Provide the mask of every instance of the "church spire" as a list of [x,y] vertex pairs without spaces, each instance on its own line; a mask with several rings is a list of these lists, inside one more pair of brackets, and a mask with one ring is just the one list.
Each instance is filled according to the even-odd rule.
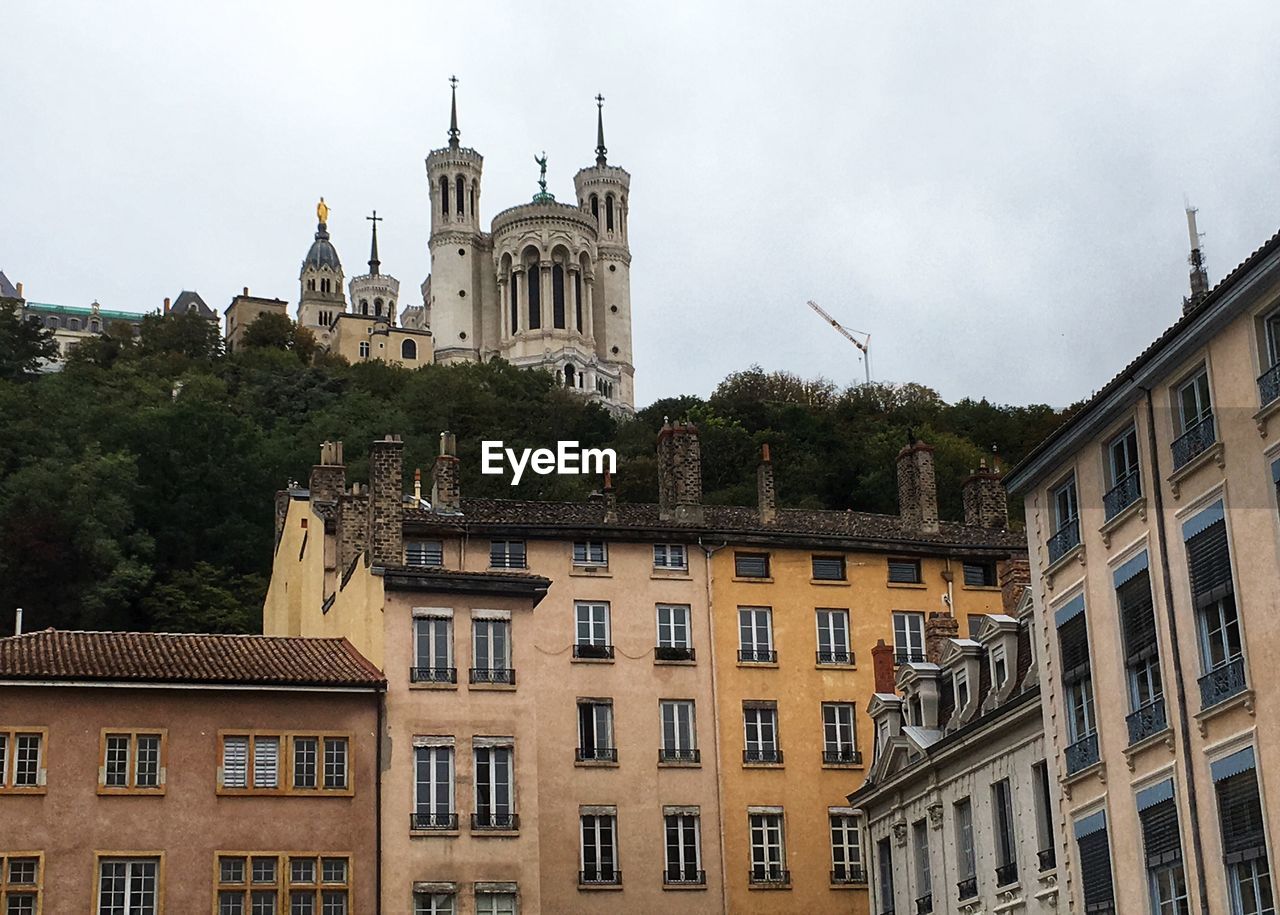
[[603,121],[602,110],[604,98],[600,93],[595,98],[597,102],[598,112],[596,159],[597,166],[603,166],[607,164],[607,149],[605,145],[604,138]]
[[1186,213],[1191,250],[1188,260],[1191,266],[1190,277],[1191,296],[1184,298],[1184,315],[1207,296],[1209,289],[1208,275],[1204,260],[1200,233],[1198,232],[1196,219],[1197,209],[1187,204]]
[[449,132],[449,147],[455,149],[459,147],[460,131],[458,127],[456,96],[456,89],[458,82],[456,76],[451,76],[449,81],[451,86],[451,116]]
[[370,217],[366,217],[372,224],[372,232],[371,251],[369,263],[370,275],[380,275],[380,262],[378,253],[377,236],[377,221],[383,221],[381,217],[377,217],[375,208]]

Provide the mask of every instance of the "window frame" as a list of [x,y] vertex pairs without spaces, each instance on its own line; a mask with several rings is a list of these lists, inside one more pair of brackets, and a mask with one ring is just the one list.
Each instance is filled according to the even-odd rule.
[[[47,794],[47,761],[48,727],[0,726],[0,794]],[[17,763],[18,755],[17,749],[18,739],[33,736],[38,739],[35,778],[35,784],[16,784]]]
[[[654,557],[653,566],[655,570],[688,572],[688,550],[684,543],[653,543]],[[678,564],[673,563],[671,557],[674,550],[679,550],[680,559]],[[662,550],[662,561],[659,563],[659,550]]]
[[[780,765],[782,761],[782,753],[780,745],[778,712],[776,702],[750,702],[743,705],[744,741],[744,765]],[[752,755],[753,746],[755,750],[754,759]],[[753,728],[755,732],[754,740],[752,734]],[[768,739],[764,736],[767,729]]]
[[1073,471],[1050,488],[1050,499],[1054,522],[1053,536],[1067,528],[1071,523],[1078,523],[1079,517],[1079,497],[1076,476]]
[[[671,759],[683,759],[680,755],[698,750],[696,701],[692,699],[659,699],[660,752],[674,754]],[[670,716],[670,741],[668,741],[668,720]]]
[[[431,671],[425,681],[434,683],[440,682],[436,677],[436,673],[453,671],[452,681],[456,681],[456,662],[454,641],[455,635],[452,615],[426,613],[420,616],[414,616],[412,620],[412,645],[415,676],[417,671],[424,670]],[[425,636],[429,665],[422,665]],[[444,650],[444,664],[438,664],[441,646]]]
[[[577,729],[576,761],[589,763],[600,762],[616,764],[618,749],[614,705],[612,699],[592,698],[581,698],[576,701]],[[586,709],[590,709],[590,741],[587,740],[588,734]],[[602,729],[605,740],[600,740]]]
[[[458,811],[457,786],[457,760],[456,747],[451,743],[435,743],[413,746],[412,810],[413,814],[412,832],[423,831],[449,831],[455,828]],[[427,765],[429,777],[425,782],[420,779],[421,762],[420,751],[426,751],[430,759]],[[442,784],[439,778],[439,760],[436,755],[443,750],[447,767],[447,776]],[[453,826],[439,826],[437,817],[453,818]],[[428,816],[432,825],[419,828],[417,817]],[[446,808],[442,813],[439,809],[442,790]],[[427,797],[422,796],[424,785],[427,789]]]
[[[887,557],[886,562],[886,582],[891,585],[918,585],[923,584],[923,567],[920,559],[911,557]],[[910,577],[905,577],[901,574],[904,569],[911,571]]]
[[[737,606],[738,613],[739,663],[776,663],[776,646],[774,642],[773,611],[772,606]],[[743,661],[744,653],[750,653],[752,660]],[[761,653],[772,660],[762,661],[758,660]],[[750,642],[745,641],[745,633],[750,629]],[[758,640],[762,630],[765,638],[763,644]],[[749,625],[744,625],[748,619],[749,614]]]
[[[490,539],[489,569],[528,569],[528,548],[527,541],[523,539]],[[501,562],[495,562],[495,557],[501,554]],[[518,550],[513,550],[514,545],[518,545]],[[518,557],[514,556],[517,551]]]
[[[102,728],[100,732],[99,753],[98,795],[162,795],[166,793],[167,728]],[[128,741],[126,764],[126,781],[124,785],[107,785],[108,768],[107,757],[110,738],[125,737]],[[139,738],[154,737],[158,739],[156,766],[156,785],[138,785],[139,750]]]
[[[922,611],[895,610],[892,617],[894,634],[894,657],[897,664],[923,662],[925,657],[925,615]],[[904,623],[901,630],[906,643],[905,648],[899,643],[899,620]],[[913,647],[913,641],[918,641],[918,649]],[[913,627],[911,623],[916,623],[919,627]],[[918,639],[912,638],[918,634]]]
[[[1213,414],[1213,397],[1206,363],[1202,363],[1173,386],[1175,429],[1175,439],[1181,436]],[[1187,416],[1187,391],[1192,393],[1197,413],[1193,418]]]
[[[580,872],[584,875],[583,883],[613,885],[621,883],[621,872],[619,864],[618,818],[616,809],[611,813],[587,813],[579,812],[579,832]],[[593,842],[591,846],[595,860],[596,879],[585,879],[588,869],[587,860],[588,844],[587,839],[588,819],[590,822]],[[604,861],[606,848],[608,852],[609,864],[608,879],[599,876],[605,874]],[[607,845],[604,835],[607,826]]]
[[[471,660],[473,669],[489,671],[514,671],[512,636],[512,623],[511,619],[480,618],[473,615],[471,619]],[[502,641],[502,659],[498,658],[494,647],[496,640],[494,636],[495,631],[502,631],[504,635]],[[486,647],[482,653],[480,649],[480,632],[482,628],[488,631],[485,637]],[[483,654],[488,666],[482,666],[478,663]],[[498,659],[504,661],[502,665],[497,664]]]
[[[748,826],[750,873],[752,882],[763,883],[786,881],[787,869],[787,858],[785,816],[785,811],[756,811],[748,808]],[[757,877],[757,868],[764,873]],[[763,841],[757,842],[758,837]]]
[[164,885],[165,851],[97,851],[94,855],[94,886],[93,903],[95,914],[103,915],[102,901],[103,867],[108,864],[124,864],[126,868],[124,877],[125,881],[125,906],[122,915],[146,915],[147,909],[134,909],[131,896],[132,869],[134,865],[147,864],[155,864],[154,883],[154,905],[149,907],[151,915],[163,915],[165,910]]
[[[817,664],[824,666],[853,666],[854,658],[850,638],[850,613],[848,608],[832,608],[820,607],[815,609],[815,618],[817,653]],[[838,646],[837,634],[841,636],[843,644]],[[839,620],[840,626],[834,625]],[[827,644],[824,648],[824,637]]]
[[[444,541],[437,539],[430,539],[415,538],[404,541],[405,565],[416,568],[444,568]],[[411,561],[411,550],[414,546],[418,548],[415,552],[420,551],[425,561],[420,563]],[[429,560],[435,555],[439,556],[439,562],[433,563]]]
[[[701,856],[701,819],[700,812],[664,809],[663,816],[664,884],[691,885],[705,885],[705,876]],[[689,862],[687,852],[691,846],[693,851],[693,860]],[[673,826],[677,837],[674,846],[672,840]],[[673,848],[676,853],[673,861]]]
[[[574,647],[609,648],[613,646],[611,635],[611,601],[574,600]],[[597,629],[603,629],[603,641],[597,641]],[[583,640],[582,633],[584,621],[587,627],[587,639]],[[585,621],[582,614],[585,609],[588,615]],[[601,618],[597,619],[598,612]]]
[[[256,795],[302,797],[346,797],[354,795],[355,739],[353,732],[309,730],[278,731],[274,730],[220,729],[217,733],[218,756],[216,794],[223,796]],[[259,738],[273,738],[278,740],[276,788],[254,788],[255,741]],[[238,787],[225,785],[225,742],[228,737],[249,739],[246,748],[246,786]],[[317,788],[296,785],[295,744],[299,738],[314,738],[317,742],[316,776]],[[324,787],[326,780],[327,744],[328,740],[343,740],[346,746],[343,771],[345,784],[339,788]]]
[[[862,826],[862,817],[855,813],[847,812],[847,808],[828,808],[828,830],[831,858],[833,883],[851,883],[860,882],[859,877],[865,880],[866,866]],[[837,835],[843,841],[837,843]],[[853,839],[852,843],[848,842],[851,835]]]
[[[487,826],[482,823],[482,828],[499,829],[504,827],[494,825],[494,821],[506,817],[508,825],[505,829],[514,830],[517,826],[516,762],[514,756],[514,742],[508,743],[487,743],[481,746],[473,745],[472,752],[473,774],[473,812],[477,818],[487,816],[490,822]],[[481,758],[482,753],[489,757],[484,766],[488,773],[488,778],[484,780],[484,787],[489,791],[490,801],[482,805],[480,794],[482,785],[481,773],[482,769]],[[500,767],[496,764],[495,751],[506,752],[506,783],[496,776]],[[505,813],[500,809],[504,806],[499,797],[504,789],[506,794]]]
[[[811,577],[813,581],[832,582],[847,582],[847,562],[844,554],[812,554],[811,559]],[[833,563],[838,563],[838,574],[833,576],[819,574],[819,563]]]
[[[254,893],[269,893],[275,896],[277,915],[291,914],[294,894],[311,895],[315,902],[311,915],[320,915],[324,910],[326,893],[342,893],[345,897],[345,913],[354,913],[353,886],[353,855],[348,852],[327,852],[311,849],[296,851],[218,849],[213,852],[213,912],[219,915],[224,895],[240,894],[242,901],[241,911],[246,915],[252,911],[252,901]],[[274,860],[274,881],[254,880],[253,862]],[[223,860],[240,861],[244,879],[240,881],[223,881]],[[294,861],[313,864],[312,880],[294,880]],[[343,880],[327,879],[326,864],[334,861],[343,861]]]
[[[1105,447],[1106,459],[1105,463],[1107,488],[1111,489],[1134,474],[1138,474],[1139,490],[1141,489],[1141,452],[1137,437],[1136,423],[1130,422],[1125,428],[1108,439]],[[1119,446],[1124,459],[1124,468],[1117,464],[1117,446]]]
[[[858,752],[856,703],[852,701],[839,700],[821,702],[821,711],[823,727],[823,742],[824,764],[831,764],[825,757],[829,754],[844,755],[847,749],[851,762]],[[847,713],[847,720],[842,720],[842,713]],[[835,737],[834,743],[830,738],[833,732]]]
[[[693,648],[691,604],[657,603],[655,607],[656,640],[655,646],[660,649],[688,650]],[[668,631],[667,636],[664,638],[664,610],[668,616],[665,627]],[[683,629],[683,640],[677,637],[680,629]],[[684,617],[678,621],[677,616]]]
[[[0,851],[0,912],[9,912],[9,898],[31,896],[34,901],[34,912],[38,914],[43,911],[44,855],[43,851]],[[36,870],[34,883],[12,882],[11,877],[11,865],[15,860],[34,861]]]
[[[771,579],[771,557],[770,552],[734,551],[734,579],[763,581]],[[744,571],[743,562],[749,563],[756,562],[761,562],[762,574],[750,574],[750,566]]]
[[[573,568],[608,568],[609,562],[608,541],[600,540],[573,541],[571,549],[571,561]],[[579,547],[582,547],[582,559],[579,558]],[[598,558],[593,554],[598,554]]]

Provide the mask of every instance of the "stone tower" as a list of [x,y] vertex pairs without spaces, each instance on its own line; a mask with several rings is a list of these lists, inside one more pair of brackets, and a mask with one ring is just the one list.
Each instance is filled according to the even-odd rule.
[[371,217],[365,217],[372,222],[372,238],[368,273],[352,279],[350,285],[351,308],[354,314],[373,317],[378,321],[394,326],[396,322],[397,305],[399,294],[399,280],[381,272],[377,241],[377,222],[382,220],[376,216],[376,209]]
[[[339,256],[329,237],[327,223],[322,217],[318,222],[314,240],[303,262],[300,273],[300,291],[298,311],[298,324],[312,329],[321,345],[327,345],[330,330],[340,314],[346,311],[346,301],[343,288],[344,276]],[[318,210],[327,216],[328,210],[322,199]]]
[[483,243],[478,215],[483,157],[473,149],[460,146],[456,98],[457,79],[451,78],[451,114],[448,145],[430,152],[426,160],[431,202],[431,231],[429,243],[432,271],[429,284],[424,284],[424,304],[427,310],[426,319],[435,337],[437,362],[480,361],[482,331],[478,307],[481,297],[481,266]]

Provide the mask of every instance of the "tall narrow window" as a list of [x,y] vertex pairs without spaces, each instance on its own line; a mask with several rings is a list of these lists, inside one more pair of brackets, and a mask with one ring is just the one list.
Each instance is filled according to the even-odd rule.
[[917,820],[912,826],[913,849],[915,858],[916,898],[915,912],[920,913],[928,913],[933,911],[931,867],[928,837],[928,826],[926,820]]
[[958,872],[960,879],[958,883],[958,897],[963,900],[977,895],[976,865],[976,856],[973,827],[973,813],[970,799],[966,797],[954,804],[954,819]]
[[617,762],[618,754],[614,736],[613,707],[610,701],[589,700],[578,702],[579,732],[579,743],[576,753],[576,759],[580,762]]
[[877,872],[877,885],[879,901],[879,912],[892,914],[894,910],[894,889],[892,851],[890,841],[887,837],[877,842],[876,868]]
[[536,262],[526,267],[526,278],[528,310],[528,329],[541,329],[540,268]]
[[776,704],[771,703],[755,703],[744,706],[745,747],[744,752],[744,763],[782,763],[782,752],[778,745]]
[[1039,865],[1041,871],[1049,870],[1056,865],[1055,843],[1053,837],[1053,802],[1050,785],[1047,761],[1040,761],[1033,766],[1033,784],[1035,796],[1036,829]]
[[510,331],[513,335],[519,332],[518,286],[520,279],[520,274],[513,270],[510,275],[509,288]]
[[411,682],[456,683],[456,670],[452,662],[452,619],[443,617],[414,618],[415,665],[411,671]]
[[0,854],[0,910],[7,915],[35,915],[41,910],[42,898],[42,861],[40,856],[7,856]]
[[1107,447],[1108,459],[1108,480],[1110,488],[1104,496],[1105,517],[1109,520],[1138,499],[1142,493],[1136,429],[1131,427],[1110,441]]
[[739,627],[740,643],[738,657],[739,662],[760,663],[773,663],[777,661],[777,655],[772,643],[772,609],[765,607],[739,607]]
[[454,748],[449,745],[438,744],[434,745],[415,746],[415,784],[414,811],[411,825],[414,830],[455,830],[458,824],[454,803]]
[[471,683],[496,683],[515,684],[515,679],[511,653],[510,621],[505,619],[473,619],[473,667],[470,672]]
[[482,746],[474,749],[476,806],[472,821],[473,829],[489,829],[510,830],[519,827],[514,814],[513,783],[513,750],[511,746]]
[[1055,527],[1055,531],[1048,541],[1047,548],[1050,563],[1055,562],[1077,546],[1080,542],[1080,533],[1078,515],[1078,503],[1075,477],[1073,475],[1053,489],[1052,496],[1053,519]]
[[834,808],[829,810],[829,823],[831,838],[832,862],[832,871],[831,878],[833,883],[861,883],[866,881],[865,867],[863,861],[860,822],[854,811],[847,808]]
[[279,787],[279,761],[280,739],[276,737],[255,736],[253,740],[253,773],[252,782],[255,789],[273,790]]
[[455,186],[456,210],[458,216],[464,216],[465,184],[463,176],[459,175],[456,177]]
[[822,712],[824,729],[823,764],[857,763],[861,761],[861,757],[856,748],[854,725],[854,708],[853,703],[822,703]]
[[1175,915],[1190,915],[1189,895],[1182,857],[1178,816],[1172,780],[1168,780],[1138,792],[1136,799],[1138,814],[1141,823],[1148,883],[1154,912]]
[[413,361],[417,359],[417,346],[415,341],[407,339],[402,341],[401,350],[402,350],[401,359],[408,361]]
[[1105,811],[1076,820],[1074,827],[1080,863],[1085,911],[1091,913],[1114,913],[1114,891],[1109,843]]
[[1098,748],[1094,717],[1094,708],[1088,638],[1084,597],[1080,594],[1055,613],[1060,653],[1069,745],[1066,750],[1066,767],[1069,775],[1098,762]]
[[1203,675],[1200,679],[1202,708],[1209,708],[1246,689],[1241,630],[1234,593],[1230,551],[1225,520],[1224,504],[1218,501],[1187,521],[1183,528],[1190,574],[1192,595],[1197,617]]
[[576,330],[581,333],[584,329],[583,316],[582,281],[580,271],[574,271],[574,302],[575,308]]
[[1274,915],[1275,907],[1268,862],[1264,813],[1260,800],[1254,749],[1248,747],[1224,758],[1212,762],[1210,766],[1218,807],[1222,846],[1232,906],[1232,915]]
[[564,268],[557,262],[552,268],[553,324],[555,328],[562,329],[566,327],[566,296]]
[[439,183],[440,187],[441,213],[446,217],[450,214],[449,201],[449,195],[450,185],[447,176],[442,176]]
[[1012,792],[1009,779],[1002,779],[992,785],[993,826],[995,837],[996,863],[996,881],[998,887],[1017,881],[1018,873]]
[[152,858],[104,858],[99,861],[98,915],[155,915],[159,910],[158,892],[159,888],[159,860]]
[[755,884],[788,883],[790,875],[785,866],[785,851],[783,841],[783,815],[780,811],[767,813],[749,813],[749,832],[751,847],[751,860],[750,881]]
[[1178,386],[1175,393],[1178,427],[1178,435],[1171,447],[1174,470],[1180,468],[1205,451],[1217,440],[1208,379],[1206,370],[1202,367],[1194,376]]
[[580,601],[575,603],[575,640],[573,652],[575,658],[610,659],[614,657],[614,647],[611,641],[610,626],[610,604],[603,602],[592,602]]
[[594,215],[598,220],[599,216],[599,198],[595,193],[590,196],[590,206],[593,217]]
[[581,814],[581,857],[582,869],[579,880],[584,884],[620,884],[622,877],[618,866],[617,843],[617,818],[615,813],[603,814]]
[[657,640],[655,651],[655,660],[693,660],[695,656],[691,638],[690,623],[690,607],[685,605],[659,604],[656,608],[657,624]]
[[609,233],[614,231],[614,198],[611,193],[606,196],[606,229]]
[[1128,726],[1130,743],[1135,743],[1163,730],[1167,725],[1162,688],[1153,601],[1148,568],[1148,556],[1145,551],[1119,568],[1113,576],[1119,610],[1129,686],[1129,707]]
[[662,743],[659,749],[659,759],[663,762],[673,762],[696,763],[700,761],[700,754],[697,746],[695,716],[695,705],[693,700],[661,700],[660,705],[660,717],[662,733]]
[[705,885],[705,872],[701,869],[699,814],[691,812],[669,812],[664,815],[665,837],[665,858],[664,883],[668,885]]
[[818,609],[816,613],[817,629],[817,664],[846,665],[851,664],[853,660],[849,647],[849,626],[848,611],[843,609]]
[[898,664],[923,662],[925,658],[924,651],[924,614],[916,612],[895,612],[893,616],[895,648],[895,659]]

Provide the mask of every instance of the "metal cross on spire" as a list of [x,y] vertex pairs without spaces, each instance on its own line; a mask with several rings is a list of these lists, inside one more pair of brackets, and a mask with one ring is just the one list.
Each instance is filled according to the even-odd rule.
[[372,230],[371,253],[369,262],[370,272],[371,276],[380,274],[380,263],[377,244],[377,222],[384,221],[383,218],[377,216],[375,208],[370,217],[364,217],[372,223]]
[[458,127],[456,97],[456,88],[459,82],[455,75],[451,75],[449,81],[451,88],[451,116],[449,132],[448,131],[450,148],[457,148],[459,144],[460,131]]
[[597,133],[596,162],[598,166],[602,166],[606,164],[607,160],[607,148],[605,147],[603,126],[602,111],[604,99],[603,94],[599,94],[594,98],[597,102],[598,112],[598,131]]

